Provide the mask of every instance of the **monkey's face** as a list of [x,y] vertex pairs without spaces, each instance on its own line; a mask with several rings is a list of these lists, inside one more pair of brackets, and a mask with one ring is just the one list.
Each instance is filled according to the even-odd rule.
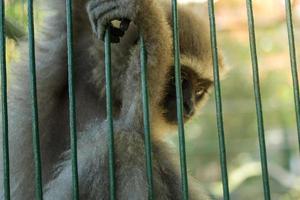
[[[203,100],[204,96],[212,85],[212,81],[208,79],[204,79],[199,77],[195,72],[188,67],[183,65],[181,71],[181,81],[183,100],[183,113],[184,121],[189,120],[195,113],[198,106]],[[177,123],[176,94],[176,89],[174,71],[174,66],[169,74],[170,79],[168,80],[165,91],[165,95],[160,105],[161,105],[164,111],[164,116],[167,121],[173,123]]]

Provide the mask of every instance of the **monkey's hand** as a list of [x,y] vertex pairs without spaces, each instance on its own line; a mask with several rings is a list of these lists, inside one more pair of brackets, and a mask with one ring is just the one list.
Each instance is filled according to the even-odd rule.
[[[130,21],[134,21],[140,6],[139,7],[139,3],[146,0],[90,0],[87,5],[87,10],[90,21],[93,31],[99,39],[104,39],[105,32],[107,28],[110,28],[111,34],[111,43],[118,43],[128,28],[130,23]],[[112,21],[116,20],[120,21],[120,27],[115,27],[112,22]]]

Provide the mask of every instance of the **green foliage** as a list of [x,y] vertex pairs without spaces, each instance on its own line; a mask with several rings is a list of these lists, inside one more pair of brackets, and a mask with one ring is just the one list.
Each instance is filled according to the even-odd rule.
[[19,24],[24,25],[24,31],[27,23],[27,19],[26,15],[27,15],[26,9],[26,5],[27,5],[25,0],[9,0],[7,1],[6,12],[6,16],[11,19],[13,19],[13,21]]

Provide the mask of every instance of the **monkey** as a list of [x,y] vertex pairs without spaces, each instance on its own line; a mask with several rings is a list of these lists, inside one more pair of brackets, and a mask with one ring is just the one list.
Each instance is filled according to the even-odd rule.
[[[143,146],[142,119],[139,73],[139,57],[137,41],[139,33],[143,35],[147,49],[149,74],[148,78],[151,113],[151,127],[153,135],[153,164],[155,194],[162,199],[181,199],[179,176],[171,163],[167,149],[159,139],[169,128],[176,128],[174,84],[171,24],[171,11],[169,3],[147,0],[118,0],[114,1],[108,0],[73,0],[74,38],[74,55],[78,139],[78,153],[80,197],[84,199],[108,199],[107,189],[109,184],[106,176],[107,166],[106,129],[104,87],[105,82],[103,62],[103,44],[104,30],[112,20],[121,19],[121,29],[112,29],[112,41],[120,43],[112,46],[112,74],[115,127],[117,195],[121,199],[147,199],[147,189]],[[64,1],[55,0],[42,3],[55,12],[46,19],[47,23],[36,43],[37,84],[41,140],[42,174],[45,199],[71,199],[71,174],[69,156],[67,73],[65,10]],[[11,81],[8,92],[9,114],[9,132],[12,199],[34,199],[34,175],[31,133],[31,117],[26,42],[19,46],[23,53],[21,62],[11,65]],[[203,104],[212,85],[212,67],[208,34],[203,21],[192,14],[183,6],[179,7],[180,42],[182,73],[183,78],[184,118],[186,122],[194,116],[199,107]],[[136,26],[131,25],[126,28],[128,20],[133,22]],[[81,11],[87,4],[87,12]],[[3,192],[0,192],[0,199],[3,199]],[[92,24],[92,33],[89,20]],[[96,32],[97,38],[93,37]]]

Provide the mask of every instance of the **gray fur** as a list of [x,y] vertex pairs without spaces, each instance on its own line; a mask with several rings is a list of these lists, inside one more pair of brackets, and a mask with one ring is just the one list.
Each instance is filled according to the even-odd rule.
[[[151,111],[151,126],[154,135],[159,135],[163,132],[161,128],[169,125],[165,121],[158,105],[163,93],[168,71],[172,65],[172,52],[171,29],[169,15],[165,8],[154,1],[148,0],[74,0],[74,55],[78,141],[78,156],[80,195],[81,199],[108,199],[108,169],[106,133],[104,84],[105,86],[103,43],[94,37],[92,30],[101,38],[106,24],[113,19],[128,18],[136,24],[131,26],[118,45],[112,45],[112,71],[115,126],[116,169],[117,193],[118,199],[147,199],[147,187],[142,118],[140,78],[140,68],[139,49],[135,42],[138,38],[138,29],[145,39],[148,56],[148,76]],[[50,16],[45,19],[45,26],[41,35],[36,42],[36,57],[40,134],[44,195],[45,199],[71,199],[71,169],[68,118],[67,73],[65,0],[52,0],[43,3],[46,9],[53,11]],[[11,185],[12,199],[21,200],[29,200],[34,199],[34,174],[31,126],[31,107],[29,92],[28,61],[27,44],[24,40],[20,45],[21,61],[11,65],[10,83],[8,91],[9,109],[9,132]],[[180,179],[176,168],[171,161],[167,146],[156,139],[153,142],[153,162],[154,186],[156,199],[181,199]],[[3,199],[3,161],[1,148],[0,157],[0,199]],[[211,64],[200,69],[195,69],[199,75],[211,77],[210,69]],[[211,63],[199,55],[186,55],[194,58],[191,63]],[[104,4],[115,5],[118,9],[106,13]],[[191,199],[207,199],[191,192]],[[203,47],[205,54],[209,47]],[[186,47],[191,49],[194,44]],[[199,56],[202,61],[196,61]],[[92,29],[88,21],[92,22]],[[87,5],[88,12],[84,9]]]

